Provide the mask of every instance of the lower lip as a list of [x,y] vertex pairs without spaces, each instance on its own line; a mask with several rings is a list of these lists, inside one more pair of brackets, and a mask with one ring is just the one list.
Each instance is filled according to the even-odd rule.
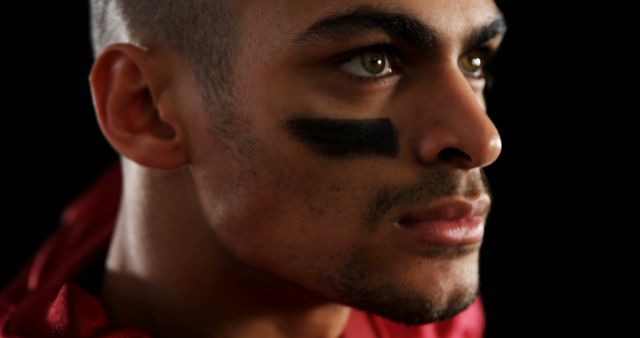
[[468,218],[453,220],[438,220],[420,221],[400,224],[401,228],[408,230],[419,237],[430,245],[441,246],[450,246],[471,245],[479,243],[482,241],[484,233],[484,217],[470,217]]

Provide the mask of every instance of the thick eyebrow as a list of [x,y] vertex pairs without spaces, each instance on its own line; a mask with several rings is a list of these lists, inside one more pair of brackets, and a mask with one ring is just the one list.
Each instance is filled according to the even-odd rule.
[[487,25],[474,29],[468,37],[465,43],[465,51],[481,45],[486,42],[491,40],[497,37],[504,36],[507,31],[507,26],[506,22],[501,14],[496,19]]
[[[438,44],[440,39],[435,29],[418,19],[409,15],[365,5],[343,13],[333,15],[320,19],[294,38],[294,44],[303,45],[327,39],[338,40],[372,32],[381,32],[404,40],[420,49],[432,48]],[[494,38],[505,34],[507,28],[506,23],[501,13],[497,13],[497,18],[489,24],[473,29],[466,40],[465,47],[470,49]]]
[[437,35],[433,29],[419,20],[410,16],[405,14],[392,12],[365,5],[344,13],[329,16],[317,21],[294,39],[294,44],[303,45],[321,40],[330,39],[337,40],[355,36],[355,35],[377,31],[401,38],[415,46],[424,47],[432,47],[437,41]]

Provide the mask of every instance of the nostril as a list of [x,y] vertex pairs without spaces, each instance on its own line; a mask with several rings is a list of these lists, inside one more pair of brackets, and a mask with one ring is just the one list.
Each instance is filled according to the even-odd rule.
[[469,162],[473,160],[472,159],[469,155],[462,151],[458,149],[450,147],[444,149],[439,152],[438,156],[441,161],[448,162],[454,162],[462,160],[465,162]]

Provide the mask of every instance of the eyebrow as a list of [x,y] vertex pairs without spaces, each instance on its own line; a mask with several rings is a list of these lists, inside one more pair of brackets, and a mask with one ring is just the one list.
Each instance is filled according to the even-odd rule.
[[[432,48],[439,43],[440,38],[435,29],[413,16],[365,5],[346,12],[329,16],[316,21],[308,28],[294,38],[294,44],[305,45],[328,39],[337,40],[373,32],[381,32],[406,41],[412,45],[422,49]],[[505,35],[507,27],[502,15],[498,12],[497,18],[489,24],[474,29],[466,40],[465,47],[479,45],[497,36]]]
[[501,13],[499,17],[487,25],[474,29],[468,37],[465,43],[465,49],[471,49],[495,38],[500,36],[504,36],[507,31],[507,25]]

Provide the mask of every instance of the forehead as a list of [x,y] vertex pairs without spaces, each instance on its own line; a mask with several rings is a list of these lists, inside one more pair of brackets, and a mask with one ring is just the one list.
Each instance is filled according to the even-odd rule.
[[241,32],[250,39],[267,39],[270,44],[285,48],[298,35],[314,23],[328,17],[334,16],[360,8],[374,8],[379,10],[403,14],[414,18],[433,28],[443,40],[462,38],[474,28],[488,23],[501,16],[493,0],[334,0],[312,1],[288,0],[250,0],[245,2],[240,12],[239,23]]

